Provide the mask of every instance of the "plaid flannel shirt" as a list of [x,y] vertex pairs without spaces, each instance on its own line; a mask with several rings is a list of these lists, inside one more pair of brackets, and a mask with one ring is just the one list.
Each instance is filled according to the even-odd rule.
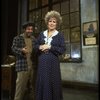
[[[22,53],[21,49],[25,47],[25,45],[24,36],[23,38],[24,34],[21,34],[17,36],[13,39],[13,43],[11,49],[12,47],[12,50],[16,57],[16,63],[15,68],[16,66],[16,71],[24,71],[28,70],[27,60],[23,53]],[[34,47],[35,38],[33,36],[31,37],[32,41],[32,46]]]

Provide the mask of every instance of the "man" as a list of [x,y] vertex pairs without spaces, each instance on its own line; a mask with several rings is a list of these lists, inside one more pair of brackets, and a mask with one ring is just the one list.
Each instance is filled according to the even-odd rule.
[[37,58],[33,58],[32,51],[34,47],[35,38],[34,38],[32,34],[35,26],[34,27],[34,23],[30,22],[25,22],[27,23],[23,24],[23,28],[24,32],[23,33],[18,35],[19,36],[14,37],[12,46],[12,50],[14,53],[16,57],[16,64],[15,68],[16,66],[17,75],[16,84],[16,88],[14,100],[23,100],[24,96],[27,86],[27,84],[29,85],[30,93],[32,93],[31,96],[33,96],[32,98],[33,98],[32,100],[34,100],[34,90],[35,76],[36,70],[35,65],[36,67],[34,59],[35,59]]

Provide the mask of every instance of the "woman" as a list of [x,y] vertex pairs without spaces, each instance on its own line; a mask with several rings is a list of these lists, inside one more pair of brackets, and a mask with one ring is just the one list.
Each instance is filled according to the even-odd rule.
[[52,11],[48,12],[45,16],[45,22],[47,26],[47,30],[41,33],[40,34],[35,44],[35,48],[37,51],[39,55],[38,60],[38,70],[37,74],[36,91],[36,100],[60,100],[64,99],[62,98],[61,81],[60,64],[58,56],[64,53],[65,51],[65,45],[63,35],[56,30],[57,28],[61,23],[62,19],[59,13],[55,11]]

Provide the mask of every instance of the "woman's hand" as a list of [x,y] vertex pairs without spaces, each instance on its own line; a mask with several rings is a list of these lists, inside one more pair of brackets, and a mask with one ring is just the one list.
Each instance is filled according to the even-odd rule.
[[40,45],[39,49],[42,51],[46,51],[50,49],[52,47],[50,45],[46,44],[42,45]]

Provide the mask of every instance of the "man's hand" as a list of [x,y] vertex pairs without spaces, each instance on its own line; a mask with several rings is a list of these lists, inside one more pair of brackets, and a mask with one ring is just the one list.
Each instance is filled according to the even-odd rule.
[[28,52],[27,47],[23,47],[25,48],[22,48],[22,52],[25,54],[29,53]]

